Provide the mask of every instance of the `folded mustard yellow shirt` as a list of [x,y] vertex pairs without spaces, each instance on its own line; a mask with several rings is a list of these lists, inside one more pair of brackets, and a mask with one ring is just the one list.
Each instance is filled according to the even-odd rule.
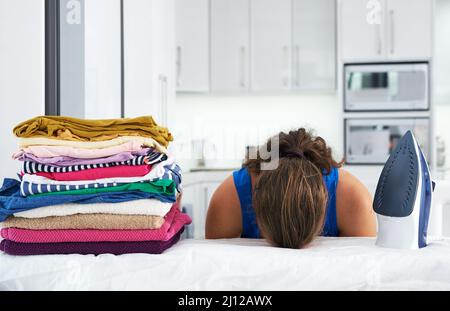
[[173,138],[167,128],[158,126],[151,116],[146,116],[134,118],[98,120],[87,120],[69,117],[55,116],[40,116],[21,123],[15,127],[13,131],[16,136],[24,138],[39,137],[58,139],[64,140],[89,142],[110,140],[122,136],[140,136],[153,138],[162,145],[166,147]]

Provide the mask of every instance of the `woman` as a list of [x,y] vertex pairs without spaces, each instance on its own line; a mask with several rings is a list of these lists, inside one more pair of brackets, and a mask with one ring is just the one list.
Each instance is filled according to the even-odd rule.
[[[333,160],[331,150],[322,137],[314,137],[303,128],[298,130],[279,134],[279,166],[273,170],[261,170],[261,163],[271,161],[259,158],[246,160],[241,170],[235,172],[218,187],[211,200],[206,221],[206,237],[210,239],[231,238],[265,238],[274,246],[289,248],[304,248],[318,235],[335,237],[340,236],[374,236],[376,232],[376,222],[372,207],[372,198],[365,186],[356,178],[341,168],[342,164]],[[266,150],[270,150],[270,139],[266,144]]]

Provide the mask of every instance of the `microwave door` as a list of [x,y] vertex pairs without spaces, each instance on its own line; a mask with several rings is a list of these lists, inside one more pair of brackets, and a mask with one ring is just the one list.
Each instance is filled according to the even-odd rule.
[[393,150],[394,150],[402,136],[410,129],[414,134],[425,155],[429,155],[429,142],[430,128],[429,119],[425,118],[403,119],[378,119],[348,119],[345,121],[346,125],[346,134],[345,138],[346,144],[346,162],[352,164],[384,164]]
[[429,108],[428,89],[428,64],[378,64],[376,65],[347,65],[345,68],[345,92],[344,96],[345,104],[346,111],[368,111],[411,110],[425,110]]
[[350,162],[359,163],[383,163],[389,155],[391,146],[390,139],[390,134],[389,130],[377,130],[372,127],[361,127],[352,129],[349,136],[348,153]]
[[352,72],[348,74],[346,101],[347,101],[347,109],[361,110],[380,109],[389,101],[390,93],[388,86],[388,74],[384,72]]

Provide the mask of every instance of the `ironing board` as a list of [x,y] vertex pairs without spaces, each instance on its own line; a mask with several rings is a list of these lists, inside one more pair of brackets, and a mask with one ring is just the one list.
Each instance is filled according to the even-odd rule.
[[435,239],[426,248],[418,250],[398,250],[375,247],[373,238],[319,238],[307,249],[300,250],[282,249],[271,247],[263,240],[234,239],[230,240],[184,240],[161,255],[146,255],[142,254],[115,256],[111,255],[89,256],[76,255],[17,257],[0,254],[0,290],[400,290],[450,290],[450,239]]

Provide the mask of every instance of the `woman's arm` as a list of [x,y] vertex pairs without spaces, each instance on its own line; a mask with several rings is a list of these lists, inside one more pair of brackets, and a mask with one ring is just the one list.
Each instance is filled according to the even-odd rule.
[[339,179],[336,194],[336,199],[337,219],[340,236],[376,236],[376,219],[372,207],[372,197],[367,188],[354,176],[348,172],[340,168],[339,173]]
[[234,238],[240,237],[242,230],[242,218],[239,200],[232,175],[222,183],[214,193],[211,199],[208,210],[206,222],[206,238],[209,239]]

